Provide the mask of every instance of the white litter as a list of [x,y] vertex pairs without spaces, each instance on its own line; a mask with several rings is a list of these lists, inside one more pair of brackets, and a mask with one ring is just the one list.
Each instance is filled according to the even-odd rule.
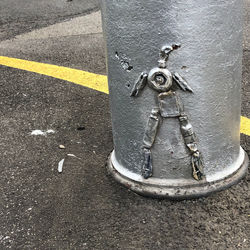
[[78,157],[73,154],[67,154],[67,156],[74,157],[78,159],[82,159]]
[[64,162],[65,159],[62,159],[58,164],[58,172],[61,173],[62,173],[62,170]]
[[66,155],[73,157],[77,157],[73,154],[68,154]]
[[38,130],[33,130],[31,133],[31,135],[39,135],[46,136],[47,134],[51,134],[55,133],[55,131],[51,129],[46,131]]
[[48,134],[52,133],[53,134],[56,132],[54,130],[50,129],[51,130],[47,130],[46,133]]
[[45,135],[46,133],[40,130],[33,130],[31,133],[31,135]]

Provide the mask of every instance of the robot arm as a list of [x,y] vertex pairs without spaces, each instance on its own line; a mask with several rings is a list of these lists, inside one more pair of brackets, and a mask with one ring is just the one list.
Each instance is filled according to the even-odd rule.
[[178,73],[174,73],[173,76],[174,81],[175,81],[180,88],[184,91],[188,91],[193,93],[193,90],[192,89],[188,84]]
[[137,97],[142,89],[146,86],[148,74],[144,72],[143,72],[138,79],[135,84],[131,93],[131,96],[136,97]]

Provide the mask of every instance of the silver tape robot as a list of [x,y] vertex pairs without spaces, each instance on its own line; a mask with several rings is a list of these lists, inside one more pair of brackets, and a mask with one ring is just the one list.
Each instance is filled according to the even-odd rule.
[[141,167],[142,176],[146,179],[153,175],[153,169],[151,148],[153,146],[161,118],[178,118],[180,123],[180,128],[186,145],[191,155],[192,174],[195,180],[202,180],[204,176],[203,169],[203,164],[201,154],[198,149],[195,135],[193,131],[193,128],[189,121],[187,116],[184,112],[183,104],[174,89],[174,84],[182,90],[185,91],[194,92],[183,78],[177,73],[171,73],[167,68],[167,61],[170,53],[181,46],[177,44],[173,44],[175,45],[162,47],[160,54],[159,66],[152,69],[148,72],[150,73],[143,72],[135,84],[130,96],[137,97],[142,89],[147,85],[152,89],[158,92],[158,107],[152,109],[147,125],[143,140],[142,152],[143,156],[143,163]]

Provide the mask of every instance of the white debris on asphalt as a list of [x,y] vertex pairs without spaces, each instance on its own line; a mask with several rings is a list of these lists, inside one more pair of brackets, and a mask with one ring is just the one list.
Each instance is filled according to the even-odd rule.
[[54,130],[50,129],[51,130],[47,130],[46,133],[48,134],[52,133],[53,134],[56,132]]
[[64,162],[65,159],[62,159],[58,164],[58,172],[61,173],[62,173],[62,170]]
[[77,157],[73,154],[68,154],[66,155],[73,157]]
[[10,236],[5,236],[0,240],[5,240],[10,239]]
[[45,135],[45,132],[44,132],[40,130],[33,130],[31,133],[31,135]]
[[[65,159],[62,159],[58,164],[58,172],[61,173],[62,173],[63,169],[63,166]],[[73,154],[67,154],[67,156],[76,158],[81,160],[82,159],[78,157]]]
[[67,156],[74,157],[78,159],[82,159],[78,157],[73,154],[67,154]]
[[51,129],[46,131],[38,130],[33,130],[31,133],[31,135],[39,135],[46,136],[47,134],[51,134],[55,133],[55,131]]

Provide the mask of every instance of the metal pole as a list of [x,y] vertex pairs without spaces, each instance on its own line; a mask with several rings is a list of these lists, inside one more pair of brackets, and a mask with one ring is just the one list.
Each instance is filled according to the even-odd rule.
[[115,148],[109,159],[109,170],[118,181],[134,191],[144,195],[175,198],[179,199],[203,196],[215,191],[224,189],[239,181],[246,172],[248,164],[248,157],[240,146],[240,120],[242,57],[242,0],[219,1],[215,0],[146,0],[102,0],[103,22],[107,45],[107,60],[114,143]]

